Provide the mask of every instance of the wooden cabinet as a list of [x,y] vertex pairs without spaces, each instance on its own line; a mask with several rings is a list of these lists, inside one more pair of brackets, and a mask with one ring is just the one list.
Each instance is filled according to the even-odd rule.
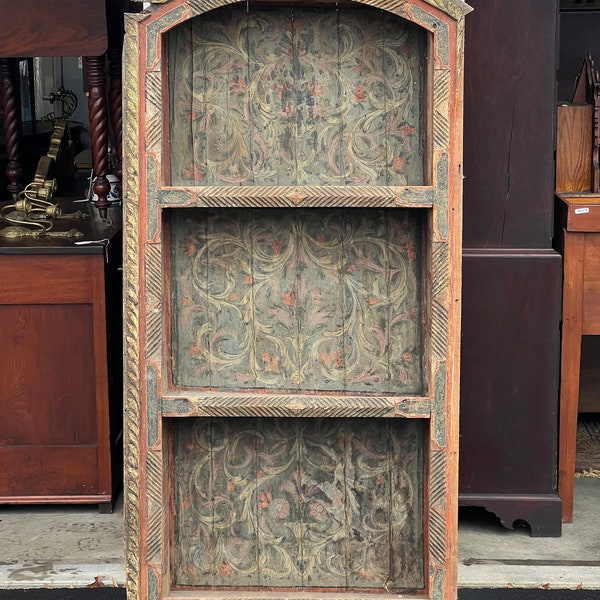
[[[72,240],[0,241],[0,320],[2,331],[0,356],[0,503],[98,503],[103,511],[112,509],[113,473],[111,462],[120,425],[117,417],[119,376],[109,377],[107,335],[107,314],[119,318],[118,265],[120,261],[119,232],[114,226],[104,232],[87,228],[87,240],[105,239],[109,242],[76,245]],[[118,337],[110,335],[112,362],[120,353]],[[111,409],[113,420],[111,436]]]
[[[533,535],[560,535],[560,499],[557,493],[557,432],[560,304],[560,256],[552,250],[552,223],[554,188],[553,150],[555,114],[555,64],[558,5],[557,0],[474,0],[474,12],[467,16],[465,51],[465,97],[463,283],[461,385],[460,504],[488,507],[510,528],[517,520],[529,523]],[[510,56],[510,60],[498,61],[498,56]]]
[[251,9],[225,1],[209,5],[187,0],[160,2],[140,18],[126,19],[124,91],[125,223],[125,492],[128,592],[132,599],[246,597],[250,593],[260,598],[366,597],[450,600],[456,597],[457,420],[460,299],[462,57],[464,16],[470,8],[460,1],[397,0],[384,5],[258,6]]

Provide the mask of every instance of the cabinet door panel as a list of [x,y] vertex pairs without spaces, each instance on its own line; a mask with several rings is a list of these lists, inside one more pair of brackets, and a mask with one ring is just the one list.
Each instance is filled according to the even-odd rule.
[[96,440],[96,425],[94,352],[91,305],[48,305],[0,305],[0,319],[3,329],[3,342],[0,346],[0,379],[3,383],[0,393],[0,444],[14,445],[27,444],[88,444]]

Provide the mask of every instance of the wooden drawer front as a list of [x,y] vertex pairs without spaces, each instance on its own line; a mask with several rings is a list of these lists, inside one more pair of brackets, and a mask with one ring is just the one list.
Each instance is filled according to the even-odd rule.
[[94,261],[102,265],[103,257],[99,254],[91,256],[76,256],[54,255],[50,256],[30,255],[4,255],[0,256],[0,304],[65,303],[83,303],[92,301],[92,281]]
[[91,446],[28,446],[0,447],[0,496],[25,496],[84,495],[102,492],[98,489],[97,470],[97,447]]
[[590,234],[585,234],[584,251],[583,302],[583,311],[582,326],[584,335],[596,335],[600,334],[600,235],[594,233]]

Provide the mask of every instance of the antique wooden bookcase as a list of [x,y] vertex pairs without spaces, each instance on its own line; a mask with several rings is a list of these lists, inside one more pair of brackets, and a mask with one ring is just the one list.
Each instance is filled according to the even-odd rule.
[[126,18],[124,97],[125,273],[125,487],[128,589],[130,599],[395,597],[449,599],[456,596],[457,451],[460,293],[463,22],[469,7],[459,0],[380,0],[308,3],[170,0]]

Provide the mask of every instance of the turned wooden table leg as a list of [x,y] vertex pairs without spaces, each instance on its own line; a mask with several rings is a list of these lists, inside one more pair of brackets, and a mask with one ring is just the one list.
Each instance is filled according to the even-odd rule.
[[86,84],[88,99],[88,108],[90,123],[90,133],[92,160],[95,180],[93,184],[93,190],[97,197],[96,206],[102,218],[106,218],[109,204],[107,197],[110,190],[110,184],[107,179],[108,157],[108,120],[107,99],[105,89],[105,70],[104,66],[105,58],[101,57],[83,57],[86,64]]
[[23,173],[19,158],[21,123],[20,110],[14,76],[16,59],[0,58],[0,89],[3,123],[6,139],[6,150],[8,159],[6,174],[9,184],[7,188],[13,201],[16,201],[19,193],[23,188],[21,181]]

